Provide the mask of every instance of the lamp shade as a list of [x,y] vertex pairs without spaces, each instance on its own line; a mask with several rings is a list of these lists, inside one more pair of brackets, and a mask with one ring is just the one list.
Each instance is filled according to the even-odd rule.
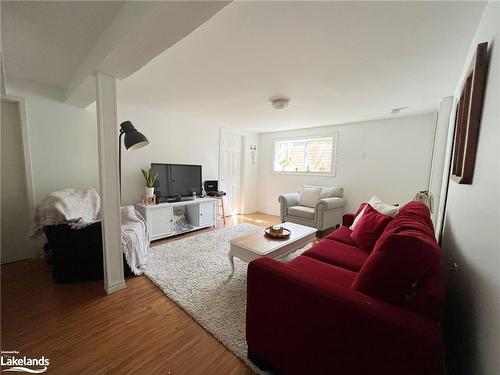
[[136,149],[141,148],[145,146],[149,143],[148,139],[141,133],[136,129],[130,121],[126,121],[120,124],[121,128],[119,132],[124,134],[124,144],[126,149]]

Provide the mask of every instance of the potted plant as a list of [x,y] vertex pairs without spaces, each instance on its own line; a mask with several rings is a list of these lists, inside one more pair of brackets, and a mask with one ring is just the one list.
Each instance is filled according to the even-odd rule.
[[282,166],[282,171],[284,172],[287,166],[289,166],[291,164],[292,160],[290,157],[287,157],[283,159],[278,163]]
[[146,185],[145,190],[145,196],[153,196],[154,192],[154,185],[156,181],[158,175],[154,173],[153,169],[149,168],[148,170],[142,169],[142,173],[144,177]]

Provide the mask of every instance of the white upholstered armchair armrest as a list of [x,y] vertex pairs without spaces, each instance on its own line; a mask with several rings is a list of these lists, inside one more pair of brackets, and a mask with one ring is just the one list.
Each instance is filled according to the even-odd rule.
[[324,210],[330,210],[332,209],[344,207],[346,201],[344,198],[336,197],[332,197],[330,198],[326,198],[320,199],[317,203],[317,208],[321,208]]
[[279,196],[280,210],[280,216],[282,221],[284,221],[284,217],[288,214],[288,208],[294,206],[298,205],[299,197],[299,193],[297,192],[292,192],[290,193],[285,193]]
[[316,222],[317,228],[321,231],[330,228],[340,226],[346,200],[342,198],[338,197],[333,197],[329,198],[324,198],[319,200],[316,206]]
[[282,206],[283,204],[287,207],[295,206],[298,205],[299,197],[299,193],[297,192],[293,192],[289,193],[285,193],[279,196],[279,201]]

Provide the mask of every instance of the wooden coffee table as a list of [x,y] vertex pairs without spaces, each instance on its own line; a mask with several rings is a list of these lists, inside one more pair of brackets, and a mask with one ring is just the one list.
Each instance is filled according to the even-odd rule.
[[286,222],[281,225],[290,231],[291,235],[285,239],[278,239],[267,236],[264,232],[264,228],[258,231],[234,238],[230,240],[230,249],[228,255],[231,268],[231,277],[234,273],[234,257],[236,257],[244,262],[248,263],[255,259],[265,256],[265,257],[277,259],[283,258],[310,243],[315,243],[317,239],[316,236],[317,229],[293,223]]

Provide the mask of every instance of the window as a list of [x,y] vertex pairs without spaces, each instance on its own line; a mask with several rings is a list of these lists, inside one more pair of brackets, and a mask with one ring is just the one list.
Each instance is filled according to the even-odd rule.
[[274,164],[273,171],[284,173],[307,173],[335,175],[335,155],[337,134],[326,136],[321,136],[297,139],[284,139],[275,141],[274,160]]

